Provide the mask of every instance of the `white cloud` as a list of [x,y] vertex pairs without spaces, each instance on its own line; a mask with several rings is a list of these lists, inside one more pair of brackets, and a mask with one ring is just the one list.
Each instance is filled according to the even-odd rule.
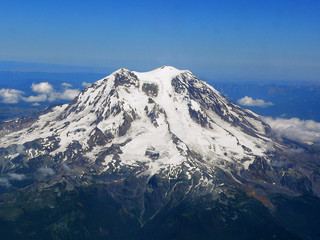
[[83,82],[82,84],[83,88],[84,86],[85,88],[90,86],[91,84],[92,83]]
[[285,119],[281,118],[276,118],[276,119],[269,117],[265,117],[264,120],[267,124],[269,124],[273,131],[276,137],[281,138],[285,138],[296,141],[305,142],[320,142],[320,123],[312,120],[301,120],[298,118]]
[[305,151],[301,148],[290,148],[289,150],[290,152],[298,154],[303,152]]
[[24,174],[10,173],[8,175],[10,179],[10,180],[21,181],[26,179],[27,178]]
[[23,98],[24,101],[29,102],[40,102],[47,101],[47,100],[51,102],[57,100],[72,100],[81,92],[77,89],[71,89],[69,88],[73,86],[72,85],[68,83],[62,83],[61,85],[66,88],[61,92],[55,91],[53,87],[50,83],[46,82],[42,82],[38,84],[33,83],[31,87],[34,92],[42,93],[41,95],[35,96],[30,96],[26,98]]
[[3,177],[0,177],[0,186],[7,187],[7,188],[11,187],[11,185],[8,179]]
[[7,103],[11,104],[18,103],[22,96],[22,95],[24,92],[19,90],[13,89],[0,89],[0,97],[3,103]]
[[48,82],[42,82],[38,84],[32,83],[31,89],[39,95],[33,95],[26,97],[23,96],[24,92],[19,90],[13,89],[0,89],[0,98],[1,102],[6,103],[11,103],[9,104],[17,103],[21,100],[27,102],[33,103],[32,106],[40,106],[39,102],[51,101],[60,100],[72,100],[80,93],[80,89],[71,89],[72,85],[68,83],[61,83],[65,87],[63,91],[55,91],[52,85]]
[[47,100],[47,95],[45,94],[40,94],[42,95],[32,96],[26,97],[22,97],[22,100],[26,102],[43,102]]
[[272,102],[265,102],[264,100],[260,99],[254,99],[250,97],[246,96],[240,99],[237,100],[238,104],[245,106],[253,106],[262,107],[266,107],[274,105]]
[[81,92],[77,89],[66,89],[63,93],[59,94],[59,99],[66,100],[72,100]]
[[68,83],[63,83],[61,84],[62,86],[67,88],[72,87],[72,85]]
[[31,87],[33,91],[39,93],[43,93],[48,94],[53,91],[53,87],[50,83],[46,82],[42,82],[38,84],[33,83]]
[[24,154],[25,153],[25,149],[24,145],[17,145],[16,150],[16,152],[20,154]]
[[26,179],[27,178],[24,174],[10,173],[6,176],[8,177],[0,177],[0,186],[2,186],[8,188],[12,186],[12,185],[9,180],[9,179],[13,181],[21,181]]
[[37,172],[37,176],[41,178],[45,178],[49,176],[51,176],[55,174],[54,170],[52,168],[48,168],[42,167],[38,169]]
[[81,92],[77,89],[66,89],[62,92],[54,92],[50,94],[48,100],[51,102],[57,100],[72,100]]

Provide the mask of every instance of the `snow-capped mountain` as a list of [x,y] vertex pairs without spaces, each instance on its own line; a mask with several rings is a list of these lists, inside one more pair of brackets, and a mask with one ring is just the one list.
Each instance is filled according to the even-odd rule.
[[[21,188],[46,189],[59,183],[65,183],[65,191],[70,191],[78,186],[89,186],[93,184],[106,184],[109,194],[143,225],[154,218],[168,204],[174,205],[186,198],[197,199],[201,196],[210,196],[210,199],[219,199],[223,196],[234,196],[235,189],[257,200],[269,209],[276,209],[269,193],[279,193],[294,196],[309,193],[319,196],[319,176],[313,169],[319,169],[318,163],[311,161],[299,161],[289,150],[291,146],[273,139],[270,128],[258,115],[231,102],[206,82],[199,80],[189,70],[179,70],[173,67],[165,66],[149,72],[138,72],[121,69],[89,86],[69,104],[54,106],[34,115],[7,122],[0,123],[0,145],[1,177],[8,183],[4,191],[11,191]],[[22,183],[16,179],[19,177],[27,180]],[[306,160],[311,157],[305,154]]]
[[[120,69],[109,76],[93,84],[82,92],[72,103],[56,107],[19,131],[13,131],[4,127],[1,131],[1,147],[8,147],[14,145],[20,145],[39,139],[46,148],[40,153],[34,153],[31,148],[27,153],[28,157],[34,158],[35,154],[55,156],[64,155],[61,161],[66,162],[72,161],[72,157],[64,154],[69,147],[75,150],[74,154],[80,152],[88,162],[94,162],[100,154],[114,145],[119,145],[120,154],[111,153],[103,158],[101,173],[111,167],[128,166],[133,168],[138,167],[147,174],[154,174],[166,169],[173,169],[177,166],[182,164],[203,165],[212,167],[220,164],[220,160],[238,164],[245,169],[253,162],[256,156],[265,156],[267,142],[272,141],[265,135],[269,127],[262,122],[259,116],[230,102],[211,86],[204,82],[197,79],[191,72],[178,70],[172,67],[162,67],[150,72],[142,73],[134,72],[124,69]],[[191,152],[198,156],[190,159]]]

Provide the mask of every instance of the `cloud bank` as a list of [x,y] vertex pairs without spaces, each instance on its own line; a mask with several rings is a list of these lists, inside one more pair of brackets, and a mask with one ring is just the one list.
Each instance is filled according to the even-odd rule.
[[62,83],[61,85],[64,87],[68,88],[72,87],[72,85],[68,83]]
[[77,89],[67,89],[62,92],[58,92],[54,94],[50,95],[49,101],[53,101],[57,99],[62,100],[72,100],[81,92]]
[[24,174],[10,173],[8,175],[10,180],[19,181],[25,180],[27,178]]
[[11,173],[10,173],[5,177],[0,177],[0,186],[8,188],[9,188],[13,185],[9,182],[12,181],[22,181],[28,178],[27,177],[27,176],[23,174]]
[[1,100],[3,103],[7,103],[11,104],[18,103],[22,96],[24,92],[19,90],[13,89],[0,89],[0,96]]
[[24,145],[17,145],[16,150],[16,152],[20,154],[24,154],[25,153],[25,149]]
[[85,88],[90,86],[91,84],[92,83],[83,82],[82,84],[83,88],[84,86]]
[[58,100],[72,100],[80,93],[80,89],[71,89],[72,85],[68,83],[64,83],[60,84],[65,88],[61,91],[56,91],[52,85],[48,82],[42,82],[37,84],[33,83],[31,86],[32,91],[37,95],[23,96],[25,92],[15,89],[0,89],[0,101],[4,103],[11,104],[15,104],[21,101],[32,103],[33,106],[38,106],[40,102],[45,102],[47,101],[52,102]]
[[238,104],[245,106],[253,106],[262,107],[266,107],[274,105],[272,102],[265,102],[264,100],[260,99],[254,99],[250,97],[246,96],[240,99],[237,100]]
[[26,102],[43,102],[48,100],[46,99],[48,99],[46,94],[40,94],[42,95],[32,96],[26,97],[22,97],[22,100]]
[[52,92],[53,91],[53,87],[50,83],[46,82],[42,82],[38,84],[33,83],[31,87],[32,90],[37,93],[43,93],[48,94]]
[[11,185],[8,179],[3,177],[0,177],[0,186],[8,188],[12,186]]
[[[312,120],[301,120],[298,118],[294,118],[288,119],[278,118],[264,117],[264,121],[269,124],[273,131],[276,137],[281,138],[285,138],[296,141],[303,142],[309,142],[320,143],[320,123]],[[295,151],[301,151],[299,150],[292,150]]]
[[43,178],[45,178],[51,176],[55,174],[54,170],[51,168],[40,167],[39,170],[38,168],[36,173],[38,177],[42,179]]

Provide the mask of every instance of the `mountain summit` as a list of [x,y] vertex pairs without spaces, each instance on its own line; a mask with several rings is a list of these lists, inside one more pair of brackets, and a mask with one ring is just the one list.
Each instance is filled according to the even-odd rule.
[[[17,190],[34,193],[31,198],[40,202],[39,195],[49,191],[57,195],[66,194],[76,191],[80,197],[82,192],[102,186],[108,197],[105,204],[120,204],[124,210],[122,214],[144,226],[171,209],[185,201],[196,202],[206,199],[209,203],[202,209],[214,209],[212,202],[239,204],[244,204],[253,200],[271,211],[275,211],[277,206],[270,194],[284,194],[288,196],[299,196],[305,194],[320,196],[318,176],[313,170],[319,166],[311,161],[299,161],[290,151],[291,145],[273,140],[270,127],[262,121],[260,116],[231,102],[210,85],[198,79],[189,70],[179,70],[170,66],[164,66],[149,72],[138,72],[121,69],[94,83],[83,91],[69,104],[51,107],[34,115],[7,122],[0,123],[0,136],[1,176],[8,181],[8,186],[1,188],[2,192],[9,192],[14,198]],[[285,236],[291,236],[290,233],[278,231]],[[238,196],[243,200],[233,203]],[[53,209],[59,207],[52,202]],[[25,181],[17,181],[18,176]],[[20,212],[15,218],[22,216]],[[78,201],[80,206],[84,204]]]

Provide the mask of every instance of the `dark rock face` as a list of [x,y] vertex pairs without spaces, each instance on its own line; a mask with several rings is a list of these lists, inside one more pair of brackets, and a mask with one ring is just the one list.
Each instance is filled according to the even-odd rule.
[[145,153],[145,155],[149,157],[150,159],[155,160],[159,159],[160,153],[157,151],[156,150],[154,147],[150,147],[152,148],[148,148]]
[[118,155],[122,153],[121,146],[123,145],[119,144],[112,144],[109,148],[105,149],[107,150],[105,151],[101,154],[100,154],[99,158],[101,158],[101,160],[106,156],[110,155],[114,155],[113,156],[114,159],[118,159],[121,157]]
[[305,176],[304,176],[298,172],[290,170],[289,170],[282,176],[280,181],[283,186],[287,187],[292,190],[301,194],[312,194],[312,184],[310,180]]
[[175,92],[179,94],[180,94],[185,90],[185,86],[182,83],[178,77],[176,77],[172,79],[171,84],[173,87]]
[[160,114],[165,114],[164,110],[159,107],[159,105],[155,104],[154,105],[150,112],[148,111],[148,107],[145,108],[145,110],[152,123],[155,127],[158,127],[159,125],[157,121],[157,118],[158,120]]
[[190,116],[193,120],[201,125],[201,127],[207,127],[208,125],[208,121],[207,116],[206,116],[199,111],[197,111],[191,108],[191,105],[189,105],[189,112]]
[[124,69],[120,72],[115,74],[115,78],[114,85],[116,89],[119,86],[128,86],[132,85],[138,87],[139,87],[139,81],[136,75],[133,73],[127,70]]
[[129,114],[125,112],[123,116],[123,122],[121,126],[120,124],[119,131],[119,136],[124,136],[131,126],[131,121],[132,123],[133,119]]
[[149,104],[154,103],[155,103],[153,99],[152,98],[148,98],[148,102]]
[[113,138],[112,134],[110,133],[106,135],[97,127],[92,131],[92,133],[88,142],[88,145],[91,147],[98,145],[99,146],[103,146]]
[[146,83],[145,82],[142,86],[142,90],[146,93],[147,96],[153,97],[157,97],[159,89],[158,85],[151,83],[152,84]]

